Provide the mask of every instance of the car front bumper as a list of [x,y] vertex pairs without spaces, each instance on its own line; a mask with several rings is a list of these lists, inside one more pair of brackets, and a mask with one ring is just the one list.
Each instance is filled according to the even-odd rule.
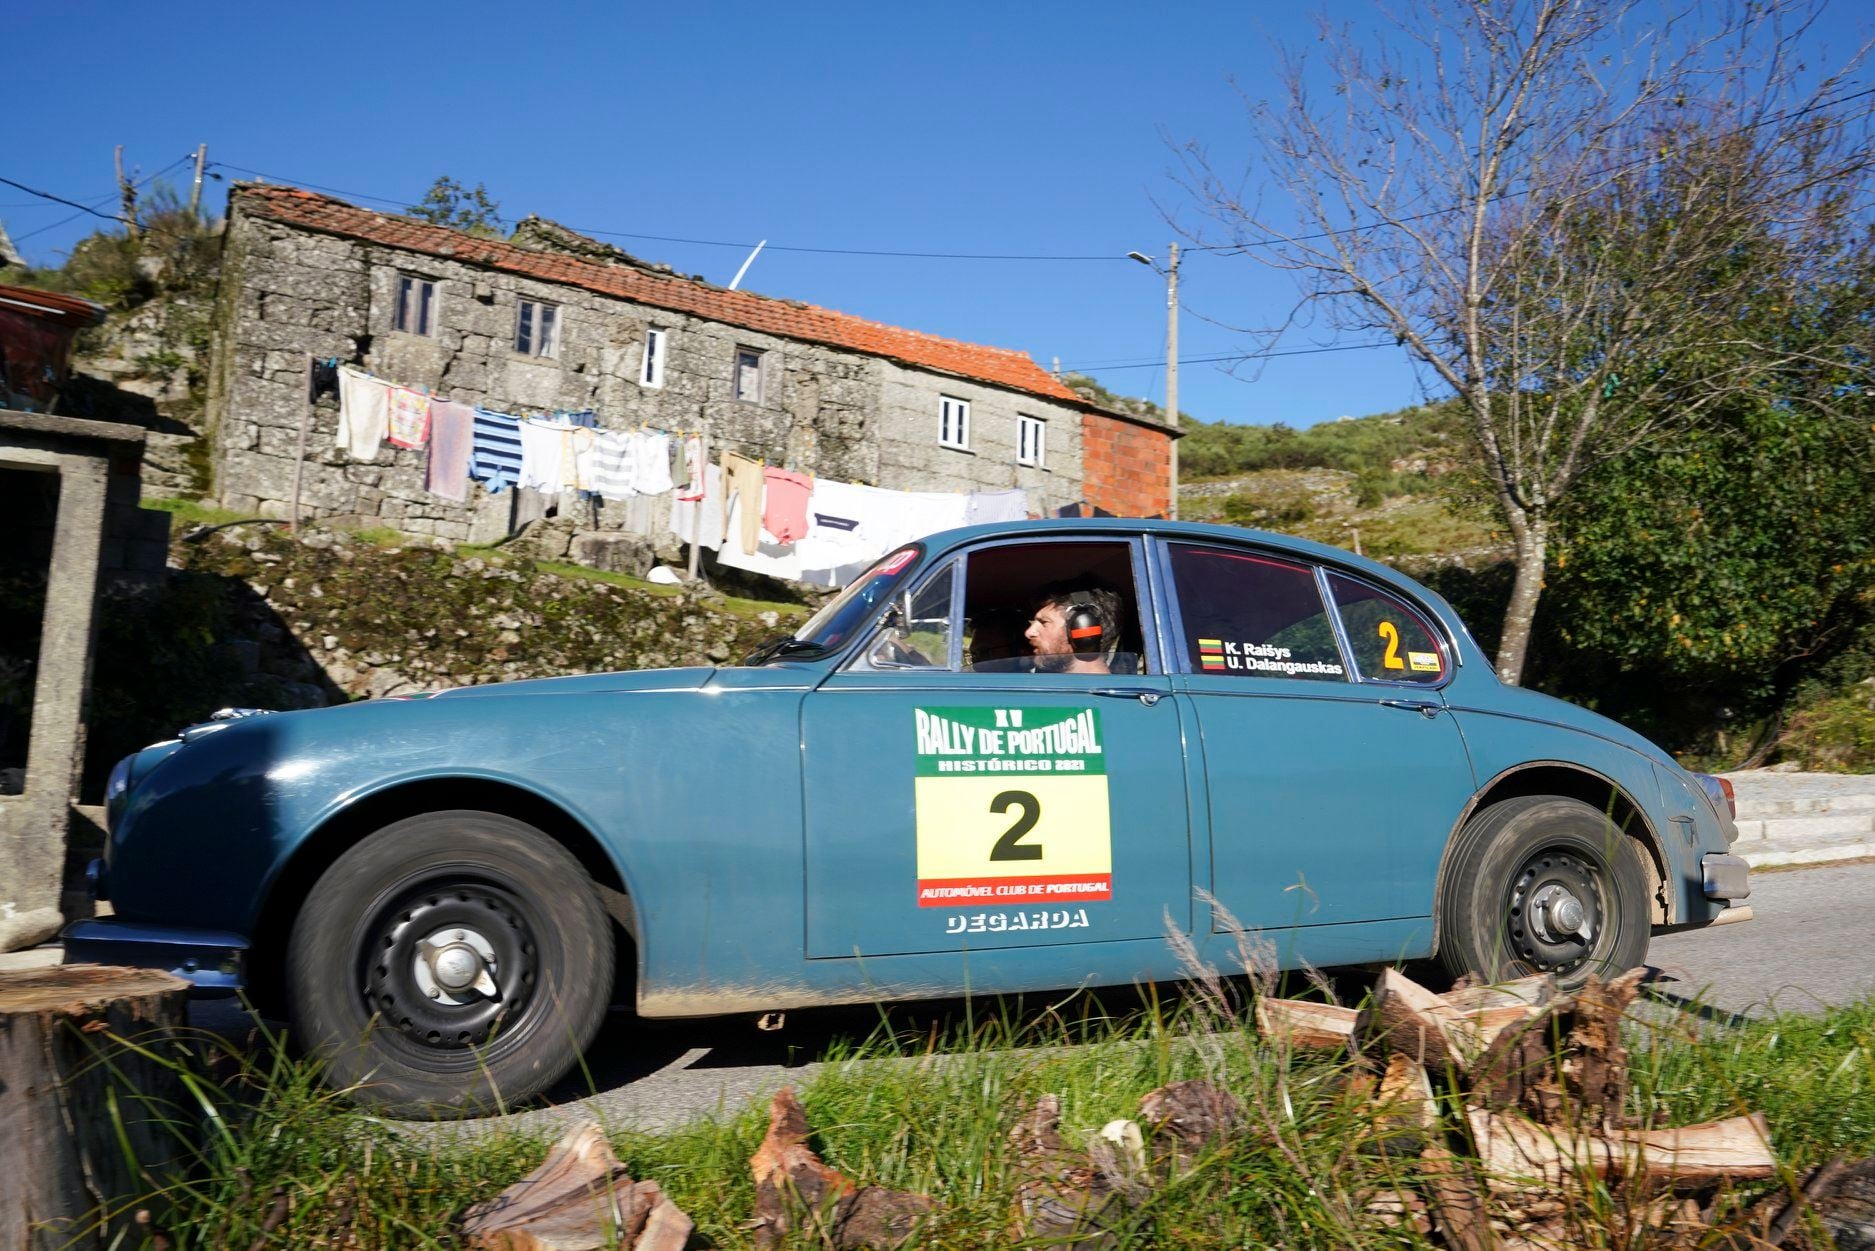
[[152,925],[110,918],[78,921],[67,926],[62,936],[65,964],[82,963],[162,969],[191,982],[191,998],[221,998],[235,995],[243,989],[248,940],[237,933]]

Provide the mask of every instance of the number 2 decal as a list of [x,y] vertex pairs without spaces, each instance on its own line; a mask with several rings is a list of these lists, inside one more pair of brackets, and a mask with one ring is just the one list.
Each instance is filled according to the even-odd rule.
[[1406,665],[1399,655],[1399,632],[1392,622],[1383,620],[1378,624],[1377,633],[1387,644],[1383,659],[1383,667],[1387,669],[1403,669]]
[[1039,845],[1022,844],[1019,840],[1033,829],[1040,819],[1041,807],[1038,798],[1030,792],[1012,790],[999,793],[990,803],[990,812],[1005,813],[1013,806],[1021,810],[1017,820],[996,842],[988,858],[993,861],[1027,861],[1044,859],[1044,849]]

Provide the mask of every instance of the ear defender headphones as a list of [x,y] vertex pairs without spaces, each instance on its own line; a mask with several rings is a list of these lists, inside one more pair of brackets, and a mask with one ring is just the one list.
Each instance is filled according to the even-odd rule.
[[1083,602],[1068,605],[1064,610],[1063,619],[1073,650],[1077,652],[1098,652],[1103,650],[1105,629],[1098,611],[1093,604]]

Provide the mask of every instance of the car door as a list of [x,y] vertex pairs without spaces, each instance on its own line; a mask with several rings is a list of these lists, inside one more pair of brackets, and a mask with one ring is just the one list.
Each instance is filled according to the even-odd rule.
[[[1159,549],[1169,593],[1176,683],[1189,694],[1201,740],[1211,837],[1208,885],[1223,908],[1212,928],[1291,931],[1429,916],[1441,850],[1475,786],[1463,739],[1437,693],[1453,652],[1413,607],[1368,583],[1265,550],[1204,543],[1166,542]],[[1283,955],[1328,962],[1362,958],[1325,942],[1284,949]],[[1383,932],[1383,944],[1407,931]],[[1376,957],[1413,953],[1378,950]]]
[[[813,959],[1164,938],[1168,915],[1184,930],[1191,917],[1190,833],[1181,713],[1156,650],[1132,676],[1035,673],[965,663],[965,558],[956,558],[904,593],[853,658],[806,697],[803,706],[807,951]],[[1143,549],[1137,540],[1100,540],[1143,588]]]

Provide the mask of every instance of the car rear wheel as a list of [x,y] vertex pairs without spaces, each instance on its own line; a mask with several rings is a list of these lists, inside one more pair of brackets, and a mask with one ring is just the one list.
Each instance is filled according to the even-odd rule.
[[289,1009],[296,1036],[329,1065],[328,1081],[348,1089],[357,1100],[404,1115],[463,1116],[537,1095],[572,1068],[603,1020],[613,983],[614,947],[609,921],[581,865],[562,847],[528,824],[486,812],[448,811],[408,818],[377,831],[341,855],[310,892],[292,930],[287,962]]
[[1552,973],[1565,989],[1581,985],[1591,974],[1609,978],[1643,962],[1648,945],[1650,925],[1645,871],[1638,846],[1606,814],[1579,800],[1557,796],[1530,796],[1507,800],[1480,813],[1464,826],[1454,843],[1441,891],[1439,961],[1454,976],[1473,973],[1495,982],[1538,973]]

